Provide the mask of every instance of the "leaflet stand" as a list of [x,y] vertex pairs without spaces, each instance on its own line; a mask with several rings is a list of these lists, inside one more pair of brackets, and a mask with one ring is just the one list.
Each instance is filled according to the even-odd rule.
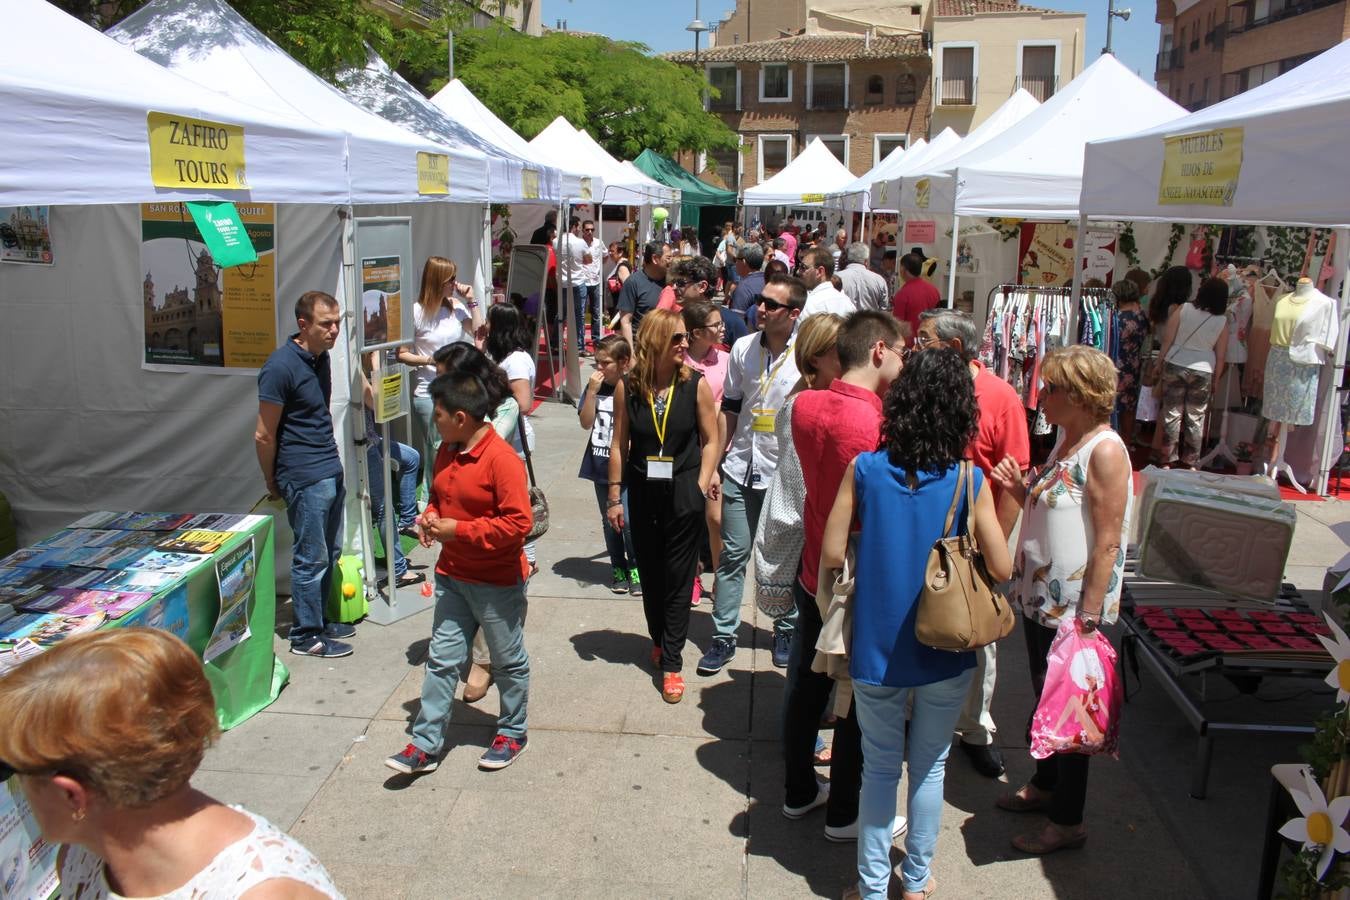
[[1223,404],[1218,444],[1207,454],[1198,461],[1197,468],[1208,468],[1215,460],[1224,459],[1236,466],[1237,461],[1235,452],[1229,447],[1228,440],[1229,410],[1227,403],[1227,398],[1231,388],[1232,374],[1235,366],[1226,366],[1223,391]]

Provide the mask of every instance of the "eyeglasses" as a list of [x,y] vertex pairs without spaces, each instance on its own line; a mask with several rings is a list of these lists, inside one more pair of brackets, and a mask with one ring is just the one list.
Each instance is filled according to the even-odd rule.
[[790,308],[790,304],[784,304],[759,294],[753,298],[753,305],[759,306],[763,305],[766,311],[771,311],[779,309],[786,309]]
[[721,319],[716,322],[704,324],[706,325],[698,326],[693,330],[706,330],[719,331],[724,328],[724,323]]
[[689,332],[674,332],[670,338],[670,342],[671,346],[677,346],[681,344],[687,344],[689,340]]
[[922,349],[931,343],[937,343],[939,339],[927,336],[920,333],[915,336],[914,341],[915,345],[918,349]]
[[908,361],[913,351],[902,345],[898,348],[889,344],[883,344],[883,348],[896,354],[901,359],[902,363]]

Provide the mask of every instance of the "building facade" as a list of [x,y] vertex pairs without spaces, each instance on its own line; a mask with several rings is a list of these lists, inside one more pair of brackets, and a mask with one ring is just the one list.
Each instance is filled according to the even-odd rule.
[[[757,185],[783,169],[812,139],[820,138],[849,170],[860,176],[891,151],[929,134],[931,68],[922,35],[807,34],[778,39],[717,46],[700,54],[699,64],[712,87],[705,104],[739,136],[739,149],[682,157],[681,163],[697,173],[715,174],[717,180],[736,191]],[[693,65],[693,52],[666,54],[673,61]]]
[[1005,0],[935,0],[926,24],[932,36],[934,86],[931,128],[935,135],[948,126],[963,136],[982,122],[1021,87],[1043,102],[1084,69],[1085,15],[1027,6]]
[[[469,14],[468,28],[484,28],[499,23],[504,23],[514,30],[534,37],[542,34],[542,0],[450,0],[453,6]],[[381,10],[397,22],[425,24],[443,15],[446,8],[446,0],[366,0],[374,7]]]
[[1350,37],[1350,3],[1345,0],[1244,0],[1158,0],[1156,19],[1161,28],[1155,75],[1157,89],[1192,112],[1265,83]]

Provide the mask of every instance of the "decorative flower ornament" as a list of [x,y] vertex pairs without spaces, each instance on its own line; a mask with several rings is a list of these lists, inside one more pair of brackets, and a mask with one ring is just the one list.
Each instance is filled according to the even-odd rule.
[[1279,834],[1287,839],[1301,841],[1305,849],[1320,850],[1316,873],[1317,880],[1321,881],[1336,854],[1350,852],[1350,835],[1342,826],[1350,810],[1350,796],[1340,797],[1328,804],[1322,791],[1313,778],[1310,770],[1304,769],[1307,792],[1289,787],[1290,793],[1303,816],[1289,821],[1279,830]]
[[1324,681],[1336,690],[1338,703],[1347,703],[1350,699],[1350,639],[1329,614],[1323,614],[1335,640],[1318,634],[1318,639],[1336,663]]

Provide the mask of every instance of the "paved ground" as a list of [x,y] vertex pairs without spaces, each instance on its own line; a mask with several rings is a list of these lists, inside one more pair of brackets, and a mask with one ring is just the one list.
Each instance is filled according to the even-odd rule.
[[[648,646],[639,601],[613,595],[601,583],[608,575],[592,489],[575,476],[585,436],[569,408],[548,403],[536,415],[538,474],[550,497],[554,525],[539,547],[540,574],[531,586],[527,638],[532,664],[529,751],[499,774],[479,772],[474,764],[494,732],[496,691],[476,706],[456,705],[448,755],[438,772],[415,780],[392,774],[380,760],[405,746],[410,714],[417,706],[430,621],[429,611],[388,627],[360,625],[354,657],[330,662],[287,656],[293,679],[274,706],[224,736],[195,779],[201,788],[268,816],[314,849],[350,898],[550,897],[837,898],[853,878],[853,848],[824,841],[822,811],[794,823],[781,817],[781,766],[776,735],[784,677],[770,665],[765,626],[746,603],[738,658],[724,673],[702,680],[692,670],[711,629],[706,603],[696,610],[684,666],[690,689],[681,705],[666,705],[644,663]],[[1120,761],[1093,761],[1087,821],[1092,836],[1085,850],[1042,860],[1022,857],[1007,844],[1010,833],[1034,823],[993,808],[993,797],[1007,786],[980,778],[958,754],[948,766],[945,813],[934,868],[943,896],[1012,898],[1251,897],[1256,878],[1271,763],[1296,760],[1299,739],[1256,735],[1223,737],[1216,745],[1208,800],[1187,797],[1196,735],[1147,672],[1128,705]],[[1317,681],[1270,680],[1248,697],[1220,678],[1203,686],[1217,715],[1308,722],[1331,702]],[[1345,553],[1350,506],[1336,501],[1297,503],[1300,520],[1287,578],[1302,588],[1320,588],[1323,570]],[[1016,634],[1003,643],[995,714],[1014,785],[1032,769],[1021,732],[1032,705],[1023,643]]]

